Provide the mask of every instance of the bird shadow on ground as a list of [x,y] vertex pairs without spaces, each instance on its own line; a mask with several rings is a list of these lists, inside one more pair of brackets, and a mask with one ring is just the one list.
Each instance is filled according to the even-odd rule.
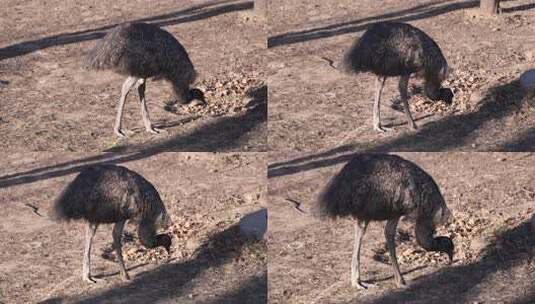
[[[241,284],[239,288],[235,290],[229,292],[213,300],[203,302],[209,304],[222,304],[229,303],[227,304],[242,303],[267,303],[267,272],[265,272],[260,276],[255,276],[250,279],[246,282]],[[263,298],[261,295],[252,293],[250,291],[259,290],[258,286],[265,286],[265,295]]]
[[[361,282],[369,284],[373,284],[381,282],[388,281],[392,280],[394,277],[394,275],[387,275],[389,276],[384,276],[371,279],[364,280]],[[427,268],[427,266],[418,266],[409,270],[403,271],[402,270],[402,275],[406,275],[416,271],[421,270]],[[383,261],[378,261],[381,262]]]
[[[406,9],[370,17],[363,18],[347,22],[331,25],[300,31],[286,33],[274,36],[268,38],[268,48],[326,38],[351,33],[358,32],[366,29],[372,24],[376,22],[390,21],[397,22],[405,22],[423,19],[433,17],[454,11],[464,9],[474,8],[479,6],[480,1],[476,0],[463,1],[452,3],[448,0],[441,0],[419,5]],[[508,13],[530,9],[534,7],[535,5],[530,4],[509,8],[503,8],[502,13]],[[507,2],[513,0],[503,1],[501,2]]]
[[[103,273],[94,275],[93,277],[97,279],[116,276],[120,274],[120,272],[118,271],[112,271],[114,272]],[[131,271],[141,267],[147,266],[149,264],[147,263],[142,263],[135,265],[136,266],[127,267],[127,271]],[[111,260],[111,259],[107,257],[104,259],[112,261]],[[116,263],[118,262],[114,261],[112,262]]]
[[217,151],[226,150],[234,147],[237,140],[257,126],[259,124],[267,121],[267,86],[263,85],[248,92],[251,100],[247,106],[245,113],[235,116],[217,119],[216,122],[203,126],[189,135],[185,136],[179,136],[159,142],[155,144],[151,143],[148,147],[144,144],[131,146],[127,145],[114,147],[104,152],[123,152],[129,150],[135,150],[152,149],[164,151],[186,151],[190,152],[201,151]]
[[[172,127],[180,126],[185,124],[190,123],[199,119],[203,117],[201,116],[189,116],[191,117],[182,118],[175,120],[169,121],[171,120],[163,120],[155,121],[151,124],[155,127],[159,129],[162,129],[165,135],[165,129],[174,128]],[[143,127],[134,127],[134,128],[129,129],[135,133],[140,133],[145,132],[145,128]]]
[[[469,144],[470,137],[480,128],[491,121],[497,121],[523,110],[524,99],[518,80],[490,87],[480,101],[478,110],[458,115],[452,115],[421,125],[417,131],[371,147],[362,148],[359,144],[348,144],[326,151],[281,162],[273,163],[268,166],[268,178],[277,177],[334,165],[348,161],[356,154],[365,152],[414,151],[436,152],[462,148]],[[504,151],[515,151],[528,145],[534,146],[528,139],[535,137],[532,133],[526,132],[512,142],[505,143],[492,151],[500,151],[499,148]],[[481,148],[488,151],[487,147]]]
[[[75,301],[79,303],[112,303],[116,302],[141,303],[154,303],[162,300],[182,296],[188,289],[189,283],[208,269],[219,267],[228,263],[239,256],[244,249],[249,246],[265,246],[265,242],[250,238],[246,238],[240,235],[239,226],[235,225],[213,235],[198,248],[194,256],[189,260],[179,263],[164,264],[152,270],[146,271],[137,275],[127,284],[96,293],[82,298],[65,299],[55,298],[49,299],[41,303],[58,303]],[[265,303],[267,296],[267,275],[265,271],[261,276],[254,276],[234,291],[223,295],[213,303],[261,303]],[[232,299],[240,299],[236,302]]]
[[531,292],[527,295],[523,297],[516,300],[511,304],[531,304],[535,303],[535,290],[533,291],[529,291]]
[[[263,85],[250,91],[251,100],[245,113],[235,116],[222,118],[183,136],[177,136],[148,146],[138,147],[118,147],[110,150],[106,153],[53,165],[2,176],[0,176],[0,188],[29,183],[45,179],[57,177],[74,173],[93,165],[107,163],[120,163],[142,159],[167,151],[228,151],[240,146],[240,140],[256,127],[267,121],[267,86]],[[267,142],[266,134],[263,134],[263,142]],[[134,152],[126,152],[118,153],[127,149]]]
[[451,1],[443,0],[429,3],[423,4],[394,12],[363,18],[347,22],[295,32],[290,32],[274,36],[268,38],[268,48],[297,43],[351,33],[362,31],[375,22],[384,21],[391,21],[404,22],[422,19],[436,16],[457,10],[478,7],[479,1],[472,0],[454,3],[447,3]]
[[[466,303],[479,295],[477,291],[472,292],[484,279],[496,273],[516,267],[527,265],[532,262],[535,252],[535,238],[531,236],[535,231],[528,220],[512,228],[497,233],[491,242],[481,251],[482,257],[476,262],[464,265],[445,267],[434,273],[421,277],[410,283],[407,288],[395,291],[368,302],[370,304],[380,303],[384,304],[393,303],[408,303],[412,301],[431,303]],[[516,303],[528,303],[533,297],[534,289],[530,295]],[[362,299],[356,299],[348,303],[363,303]]]
[[535,151],[535,127],[533,127],[521,133],[516,139],[505,143],[500,145],[496,150],[499,151]]
[[510,13],[522,11],[529,10],[535,8],[535,4],[524,4],[526,5],[522,5],[515,7],[507,8],[503,8],[502,11],[502,13]]
[[[248,1],[238,2],[234,1],[214,1],[190,7],[177,12],[139,19],[129,21],[132,22],[146,22],[154,24],[158,26],[167,26],[182,23],[195,21],[235,11],[248,10],[253,9],[254,1]],[[39,50],[55,46],[69,44],[86,41],[102,38],[106,33],[106,31],[118,25],[118,23],[91,29],[68,33],[63,33],[34,40],[14,44],[0,49],[0,60],[23,55]]]
[[[392,122],[382,125],[385,127],[389,127],[389,128],[405,126],[408,127],[408,122],[405,122],[402,121],[398,122]],[[434,114],[423,114],[425,115],[418,116],[414,115],[413,120],[416,122],[423,120],[430,117],[434,116]],[[397,109],[393,109],[396,110],[397,112]]]

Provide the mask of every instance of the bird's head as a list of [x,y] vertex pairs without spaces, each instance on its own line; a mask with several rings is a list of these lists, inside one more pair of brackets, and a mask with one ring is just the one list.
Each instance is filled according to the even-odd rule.
[[196,102],[201,105],[206,105],[206,102],[204,94],[202,90],[195,88],[193,88],[188,90],[186,99],[187,103]]
[[453,100],[454,95],[452,90],[448,88],[441,88],[439,92],[440,99],[448,104],[451,104]]
[[441,88],[440,84],[426,83],[425,88],[425,95],[430,99],[434,101],[443,101],[448,104],[451,104],[453,100],[454,95],[452,90],[448,88]]
[[159,246],[164,247],[168,254],[172,253],[171,252],[170,250],[172,242],[172,241],[170,236],[166,234],[160,234],[156,236],[156,245]]
[[454,245],[452,241],[449,237],[439,236],[441,237],[436,237],[435,240],[437,244],[437,251],[447,253],[449,258],[449,263],[451,264],[453,260],[454,250]]

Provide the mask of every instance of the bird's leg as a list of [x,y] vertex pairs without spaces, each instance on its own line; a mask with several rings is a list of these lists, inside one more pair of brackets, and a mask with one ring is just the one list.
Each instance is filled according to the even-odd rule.
[[130,90],[138,80],[138,78],[131,76],[127,78],[123,84],[122,88],[121,95],[119,102],[119,106],[117,111],[115,124],[114,129],[114,133],[119,137],[125,137],[125,135],[122,131],[121,128],[121,124],[124,107],[126,99],[127,96]]
[[395,241],[395,237],[397,225],[398,225],[399,217],[388,220],[385,226],[385,236],[390,258],[394,272],[395,281],[398,287],[402,287],[406,285],[405,281],[402,276],[400,271],[396,254]]
[[130,280],[130,278],[126,270],[123,259],[122,252],[122,241],[121,243],[122,238],[124,225],[125,225],[125,221],[120,221],[115,224],[113,230],[113,240],[118,262],[120,268],[120,272],[122,276],[123,280]]
[[381,126],[380,115],[380,100],[385,81],[387,77],[382,76],[378,76],[376,80],[376,93],[373,110],[373,126],[374,130],[381,132],[385,132],[390,130],[387,128]]
[[83,264],[82,279],[90,283],[96,283],[96,280],[91,277],[90,268],[90,256],[91,252],[92,240],[95,234],[98,224],[88,223],[86,229],[86,237],[84,253]]
[[351,285],[360,289],[365,289],[369,287],[365,285],[361,282],[360,275],[360,250],[363,236],[365,233],[369,222],[365,221],[357,220],[357,223],[355,225],[355,239],[354,248],[351,266]]
[[408,103],[408,89],[409,75],[404,75],[400,77],[399,84],[399,90],[402,103],[404,108],[404,112],[407,118],[408,122],[412,129],[416,130],[418,128],[417,127],[411,115]]
[[150,121],[150,120],[146,103],[145,95],[146,81],[145,79],[139,79],[137,83],[137,87],[140,100],[141,108],[141,112],[142,118],[146,131],[153,134],[158,134],[161,130],[153,127]]

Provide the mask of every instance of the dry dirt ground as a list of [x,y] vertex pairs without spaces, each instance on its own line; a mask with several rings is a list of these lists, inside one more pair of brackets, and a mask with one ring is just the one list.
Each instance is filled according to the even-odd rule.
[[[535,5],[532,0],[520,0],[502,1],[503,14],[495,18],[482,17],[473,11],[479,6],[479,1],[413,0],[359,1],[345,0],[331,1],[309,0],[294,1],[272,0],[269,7],[268,44],[269,49],[268,78],[270,91],[269,100],[269,147],[275,151],[304,151],[329,150],[337,147],[346,151],[356,150],[397,151],[447,151],[452,150],[503,151],[532,150],[534,146],[535,117],[533,107],[535,100],[524,96],[519,87],[518,78],[524,71],[535,68],[535,21]],[[409,88],[411,109],[419,128],[416,132],[409,129],[403,113],[395,110],[391,106],[399,97],[397,90],[397,78],[389,78],[384,91],[381,110],[384,123],[396,129],[392,132],[381,134],[372,130],[372,108],[376,78],[371,74],[346,75],[332,68],[322,56],[337,62],[356,39],[361,36],[369,24],[385,20],[408,22],[422,29],[438,42],[453,71],[444,85],[453,89],[455,96],[453,104],[449,106],[441,102],[433,103],[421,95],[421,80],[411,79]]]
[[81,266],[85,226],[81,223],[57,224],[47,218],[47,211],[60,191],[85,164],[94,160],[91,154],[71,153],[42,153],[14,154],[2,157],[0,200],[0,244],[0,303],[126,303],[265,303],[267,291],[267,254],[266,241],[243,236],[239,231],[239,222],[242,217],[266,207],[266,156],[262,153],[230,153],[226,154],[165,152],[154,156],[127,159],[121,156],[112,161],[138,172],[151,182],[159,192],[173,221],[173,225],[166,231],[173,237],[172,253],[169,261],[161,249],[147,250],[139,244],[135,227],[127,224],[123,249],[127,268],[132,278],[131,282],[123,282],[117,274],[118,269],[111,243],[111,225],[102,226],[97,230],[92,257],[92,273],[104,280],[94,286],[81,280]]
[[[442,152],[438,153],[399,153],[399,155],[418,164],[435,179],[454,217],[452,222],[438,230],[438,234],[452,237],[456,247],[454,262],[450,267],[445,263],[446,257],[426,252],[416,245],[412,223],[401,220],[396,239],[398,255],[408,288],[396,289],[392,276],[392,271],[384,243],[383,223],[371,223],[365,236],[362,254],[362,268],[364,281],[377,285],[363,292],[350,286],[350,268],[354,235],[354,221],[342,220],[332,223],[319,221],[309,214],[297,211],[288,199],[301,203],[301,209],[308,212],[316,196],[329,179],[346,163],[346,159],[333,160],[300,156],[284,153],[273,153],[270,158],[268,194],[270,198],[268,250],[269,303],[509,303],[522,304],[535,303],[535,289],[533,285],[535,278],[535,221],[529,220],[535,213],[535,188],[533,181],[535,155],[530,153],[484,153]],[[299,162],[308,164],[299,167]]]
[[[158,149],[177,151],[266,151],[267,131],[267,90],[265,78],[265,20],[253,12],[253,1],[198,0],[178,1],[166,0],[155,3],[143,0],[127,1],[70,1],[48,0],[30,1],[4,0],[0,14],[0,108],[0,149],[15,151],[114,151]],[[148,81],[146,93],[149,111],[154,125],[168,131],[158,135],[146,134],[142,125],[137,93],[134,89],[128,98],[123,119],[124,128],[134,132],[127,140],[118,140],[112,131],[120,90],[125,77],[109,72],[89,72],[81,70],[83,55],[111,28],[126,21],[141,21],[153,23],[172,33],[185,47],[199,74],[196,86],[205,92],[208,105],[204,108],[192,106],[164,111],[165,103],[171,100],[171,87],[163,81]]]

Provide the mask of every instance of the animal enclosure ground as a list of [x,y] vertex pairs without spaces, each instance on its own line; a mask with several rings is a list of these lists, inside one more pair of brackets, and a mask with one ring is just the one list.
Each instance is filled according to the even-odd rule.
[[[523,71],[535,68],[534,38],[535,26],[535,6],[531,0],[502,1],[503,14],[493,18],[481,17],[476,11],[480,1],[409,0],[367,1],[340,0],[336,1],[294,1],[274,0],[270,2],[268,40],[269,54],[268,75],[270,91],[269,106],[269,146],[273,151],[301,151],[306,152],[338,148],[347,151],[363,150],[392,151],[447,151],[451,150],[480,151],[520,151],[533,149],[535,124],[533,98],[524,98],[517,80]],[[409,129],[403,112],[394,109],[399,97],[397,86],[398,78],[387,78],[381,105],[382,120],[387,127],[394,127],[394,131],[382,135],[372,129],[372,109],[376,78],[371,74],[346,75],[332,68],[323,57],[337,62],[371,23],[387,20],[407,22],[423,30],[438,43],[452,70],[445,86],[454,90],[454,103],[450,106],[442,102],[433,103],[421,94],[422,84],[416,78],[409,81],[410,108],[419,128],[416,132]]]
[[267,249],[265,241],[258,241],[242,236],[238,229],[239,221],[243,216],[266,207],[266,156],[261,153],[231,153],[227,154],[167,152],[153,156],[127,159],[121,156],[113,161],[139,173],[152,183],[159,192],[173,221],[172,226],[165,231],[171,234],[173,241],[171,258],[168,262],[164,249],[147,250],[139,244],[135,225],[127,224],[123,249],[126,265],[132,280],[124,283],[118,274],[118,268],[112,248],[111,225],[99,226],[92,251],[92,274],[104,281],[94,285],[82,281],[81,272],[85,225],[81,223],[57,224],[47,218],[47,211],[60,191],[84,165],[94,160],[94,155],[77,153],[22,153],[1,157],[0,218],[0,302],[7,303],[76,303],[234,303],[262,303],[266,301],[267,287]]
[[532,165],[535,155],[530,153],[482,153],[445,152],[441,153],[395,153],[421,166],[436,181],[454,218],[450,224],[439,229],[437,235],[452,236],[456,249],[453,265],[447,267],[445,255],[426,252],[416,244],[413,223],[401,220],[396,236],[397,252],[401,270],[408,285],[406,289],[397,289],[393,279],[393,273],[385,246],[383,229],[384,223],[372,222],[365,235],[361,255],[362,276],[365,283],[372,282],[377,286],[363,291],[350,286],[350,268],[354,236],[354,221],[347,219],[335,223],[321,222],[307,214],[300,213],[289,199],[300,203],[300,208],[307,213],[318,193],[329,179],[342,168],[349,158],[325,159],[306,154],[272,153],[270,159],[268,194],[270,198],[268,252],[268,286],[270,303],[411,303],[534,303],[535,291],[532,284],[535,277],[535,242],[532,236],[535,231],[535,225],[528,221],[534,214],[535,189],[532,182],[535,169]]
[[[0,100],[0,149],[12,151],[123,151],[149,149],[180,151],[263,151],[267,149],[267,91],[265,77],[265,21],[253,12],[253,1],[207,1],[199,0],[177,1],[166,0],[154,3],[143,0],[106,2],[102,1],[9,1],[3,1],[0,16]],[[82,58],[104,34],[115,25],[129,21],[143,21],[155,24],[174,35],[185,47],[199,74],[195,87],[204,91],[208,105],[204,108],[192,105],[164,110],[166,103],[171,100],[172,88],[164,81],[148,81],[146,92],[149,114],[154,125],[168,132],[157,135],[147,134],[142,124],[137,90],[133,89],[127,99],[123,121],[124,128],[135,133],[125,140],[118,140],[113,133],[113,126],[122,84],[126,77],[109,72],[82,71]]]

